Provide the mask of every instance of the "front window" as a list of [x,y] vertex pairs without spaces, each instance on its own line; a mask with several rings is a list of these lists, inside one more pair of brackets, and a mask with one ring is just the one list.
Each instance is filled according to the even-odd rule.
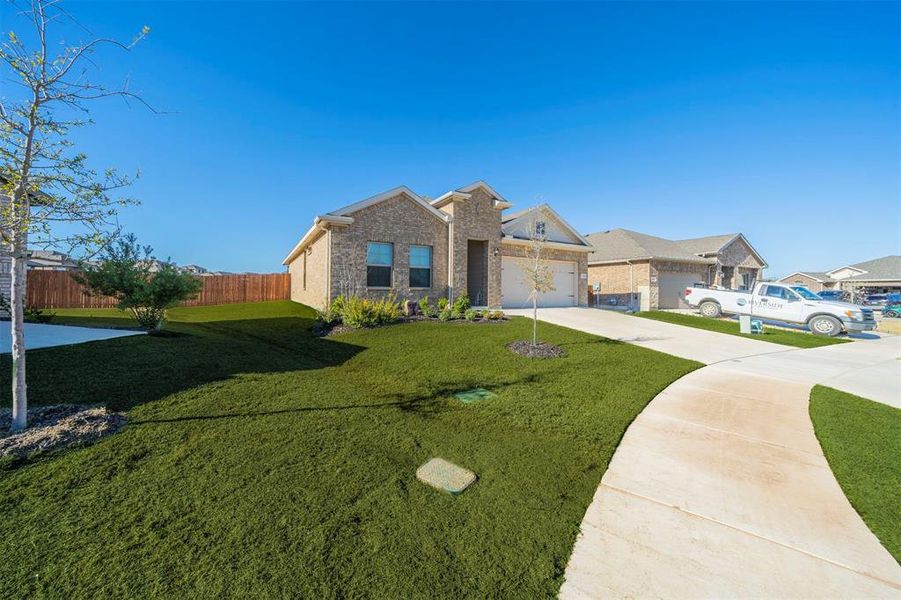
[[546,223],[543,221],[537,221],[535,224],[535,235],[538,237],[544,237],[546,234]]
[[801,296],[804,300],[823,300],[820,296],[812,292],[805,287],[801,286],[793,287],[792,286],[792,290]]
[[385,243],[369,242],[367,249],[367,287],[390,288],[392,283],[393,249],[393,245],[389,243]]
[[411,245],[410,252],[409,288],[430,288],[432,277],[432,247]]

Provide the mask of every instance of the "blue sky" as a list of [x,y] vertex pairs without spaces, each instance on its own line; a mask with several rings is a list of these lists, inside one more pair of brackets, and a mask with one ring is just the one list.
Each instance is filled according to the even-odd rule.
[[[430,197],[483,178],[519,208],[546,201],[584,233],[619,227],[675,238],[743,231],[770,263],[769,276],[806,268],[818,270],[901,252],[901,166],[899,3],[498,3],[403,3],[69,2],[69,10],[92,32],[128,39],[147,23],[151,36],[130,54],[101,54],[101,80],[112,83],[129,74],[133,88],[166,114],[160,116],[113,99],[94,105],[94,125],[76,138],[96,166],[143,171],[131,192],[143,205],[123,211],[120,222],[163,257],[229,271],[275,271],[316,215],[402,184]],[[1,29],[23,29],[4,5]]]

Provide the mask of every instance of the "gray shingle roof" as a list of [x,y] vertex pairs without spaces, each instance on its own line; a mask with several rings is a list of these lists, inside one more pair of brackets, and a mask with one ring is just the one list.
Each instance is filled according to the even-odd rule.
[[866,271],[865,273],[847,278],[845,280],[856,281],[887,280],[901,280],[901,255],[890,255],[883,257],[851,265],[850,266]]
[[705,259],[687,251],[677,243],[673,241],[633,231],[622,229],[616,229],[608,231],[596,233],[585,236],[595,249],[589,256],[589,263],[606,262],[637,259],[663,259],[681,262],[708,263],[710,259]]
[[674,241],[687,252],[698,255],[707,254],[716,254],[729,242],[740,234],[735,233],[726,234]]

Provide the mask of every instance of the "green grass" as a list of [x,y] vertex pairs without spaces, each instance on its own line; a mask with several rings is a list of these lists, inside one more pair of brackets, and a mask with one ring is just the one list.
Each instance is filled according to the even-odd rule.
[[895,559],[901,562],[901,503],[898,498],[901,487],[901,410],[827,387],[816,385],[811,392],[809,410],[820,444],[836,478],[851,503],[869,527]]
[[[311,337],[313,311],[296,303],[273,303],[172,310],[173,337],[138,336],[29,352],[29,390],[32,403],[103,403],[129,412],[130,424],[120,433],[91,446],[37,458],[0,472],[0,597],[357,597],[546,597],[556,595],[582,518],[624,430],[646,403],[673,380],[700,366],[695,362],[541,323],[540,336],[567,349],[566,358],[533,361],[508,352],[504,344],[529,336],[529,320],[487,324],[422,322],[354,332],[322,340]],[[447,496],[415,481],[415,468],[436,455],[475,471],[480,479],[460,497]],[[115,311],[59,311],[58,322],[117,323]],[[497,396],[466,406],[451,394],[477,387],[488,389]],[[3,404],[9,403],[9,357],[0,371]]]
[[763,334],[741,334],[738,321],[707,318],[695,315],[668,312],[664,311],[642,311],[634,314],[640,317],[727,334],[801,348],[813,348],[828,345],[846,343],[850,341],[846,339],[817,336],[807,332],[779,329],[765,325]]

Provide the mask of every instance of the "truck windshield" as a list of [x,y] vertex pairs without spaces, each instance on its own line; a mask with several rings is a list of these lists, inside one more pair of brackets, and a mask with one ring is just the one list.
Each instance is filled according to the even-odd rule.
[[794,287],[790,288],[795,292],[798,293],[801,297],[807,300],[822,300],[822,298],[816,294],[804,287]]

